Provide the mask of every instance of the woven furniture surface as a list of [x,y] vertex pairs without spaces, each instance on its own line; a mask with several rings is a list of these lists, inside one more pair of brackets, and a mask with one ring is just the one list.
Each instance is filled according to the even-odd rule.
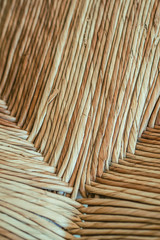
[[160,85],[160,0],[0,0],[0,239],[44,239],[146,239],[160,239]]

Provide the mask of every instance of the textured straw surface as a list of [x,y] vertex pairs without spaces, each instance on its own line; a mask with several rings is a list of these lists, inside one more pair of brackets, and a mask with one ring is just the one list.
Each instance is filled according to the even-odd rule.
[[78,237],[83,239],[160,239],[160,186],[160,73],[160,0],[0,0],[0,179],[0,239],[73,239]]

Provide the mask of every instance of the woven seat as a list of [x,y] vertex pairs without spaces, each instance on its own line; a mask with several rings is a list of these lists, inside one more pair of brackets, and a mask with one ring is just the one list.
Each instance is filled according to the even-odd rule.
[[68,0],[0,0],[0,158],[0,239],[44,239],[146,239],[160,239],[160,97],[160,76],[159,72],[160,46],[160,0]]

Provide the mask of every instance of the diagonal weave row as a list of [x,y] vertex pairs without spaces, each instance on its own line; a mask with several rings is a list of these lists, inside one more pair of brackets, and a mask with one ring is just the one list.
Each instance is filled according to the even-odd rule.
[[[159,239],[159,170],[160,110],[160,77],[159,72],[160,42],[160,0],[68,0],[5,0],[0,0],[0,155],[1,189],[0,208],[2,212],[0,216],[0,233],[2,239],[71,239],[79,235],[84,239],[152,239]],[[78,190],[84,198],[77,201]]]

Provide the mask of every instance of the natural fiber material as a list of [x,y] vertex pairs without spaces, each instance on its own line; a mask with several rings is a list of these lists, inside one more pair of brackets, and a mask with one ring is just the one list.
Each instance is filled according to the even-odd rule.
[[[0,5],[0,157],[1,188],[0,209],[0,239],[72,239],[79,235],[81,239],[160,239],[159,209],[160,199],[159,185],[160,135],[160,80],[159,69],[160,47],[160,0],[53,0],[1,0]],[[84,199],[77,200],[78,191]]]

